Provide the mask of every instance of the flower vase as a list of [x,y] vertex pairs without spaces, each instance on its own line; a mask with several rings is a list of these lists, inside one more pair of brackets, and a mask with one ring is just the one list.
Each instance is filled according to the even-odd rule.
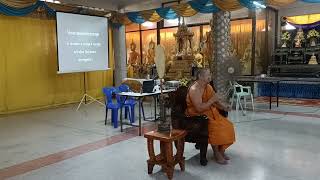
[[310,46],[313,46],[311,47],[316,46],[316,42],[315,38],[312,38],[310,41]]
[[286,46],[287,48],[287,43],[284,41],[281,47],[285,48]]

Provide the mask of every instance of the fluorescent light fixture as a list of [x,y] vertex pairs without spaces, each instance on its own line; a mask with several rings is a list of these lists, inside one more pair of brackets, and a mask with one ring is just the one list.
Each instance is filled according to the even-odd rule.
[[104,16],[108,18],[112,16],[112,13],[108,13],[105,15]]
[[296,29],[294,26],[288,23],[284,26],[284,30],[292,30]]
[[167,22],[171,24],[178,24],[178,19],[168,19]]
[[[165,20],[168,22],[166,23],[177,25],[179,22],[179,18],[175,18],[177,19],[171,19]],[[183,18],[180,18],[180,24],[184,23],[183,22]]]
[[261,2],[253,1],[253,3],[257,8],[261,8],[265,9],[267,7],[265,5],[260,3]]
[[143,23],[142,22],[142,26],[147,27],[153,27],[153,23],[148,21],[147,21]]
[[40,0],[43,1],[53,3],[60,4],[62,3],[58,0]]
[[[268,31],[272,30],[271,29],[270,25],[268,25]],[[264,28],[260,31],[264,31],[262,32],[266,31],[266,28]]]

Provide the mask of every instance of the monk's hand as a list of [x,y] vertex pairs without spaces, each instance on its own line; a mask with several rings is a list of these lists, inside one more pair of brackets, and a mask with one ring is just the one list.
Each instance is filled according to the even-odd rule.
[[231,111],[231,106],[229,104],[225,103],[221,103],[220,106],[221,110],[229,112],[227,111]]
[[231,106],[228,104],[224,106],[224,110],[227,111],[231,111]]
[[217,95],[213,95],[209,100],[210,104],[213,104],[219,102],[219,99]]

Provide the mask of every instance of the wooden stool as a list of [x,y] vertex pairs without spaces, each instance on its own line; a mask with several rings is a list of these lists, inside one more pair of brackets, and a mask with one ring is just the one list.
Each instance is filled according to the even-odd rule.
[[[155,164],[156,164],[160,165],[167,175],[170,180],[173,178],[173,173],[175,165],[179,163],[181,170],[184,171],[185,169],[185,161],[183,156],[184,150],[184,139],[187,133],[186,131],[173,129],[170,133],[162,133],[154,131],[144,134],[144,137],[147,138],[148,148],[149,160],[147,160],[148,168],[148,174],[152,174],[153,168]],[[160,154],[156,155],[155,156],[154,149],[154,140],[159,140],[160,142]],[[174,157],[173,155],[173,151],[172,142],[174,142],[177,149],[177,153]]]

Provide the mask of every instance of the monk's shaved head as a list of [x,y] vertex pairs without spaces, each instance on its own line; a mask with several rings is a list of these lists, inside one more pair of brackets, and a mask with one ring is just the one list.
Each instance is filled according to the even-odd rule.
[[210,70],[207,68],[199,68],[197,71],[196,75],[197,81],[199,79],[207,73],[205,72],[209,72],[210,74]]

